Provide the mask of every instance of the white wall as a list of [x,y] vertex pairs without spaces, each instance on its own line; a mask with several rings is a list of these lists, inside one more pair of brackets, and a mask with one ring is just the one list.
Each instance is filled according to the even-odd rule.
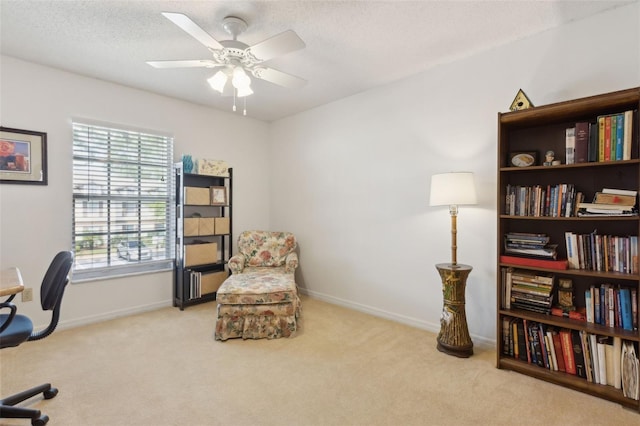
[[[333,302],[437,331],[442,301],[440,280],[433,265],[450,260],[449,216],[446,207],[428,207],[430,175],[449,170],[467,170],[476,173],[480,205],[461,208],[458,224],[458,261],[474,266],[467,286],[467,313],[470,330],[476,344],[495,340],[496,158],[497,111],[506,111],[519,87],[538,105],[640,85],[639,6],[634,4],[453,63],[442,65],[419,75],[270,124],[5,57],[0,57],[0,121],[3,126],[48,132],[49,186],[0,185],[0,267],[19,265],[28,285],[37,288],[54,252],[71,247],[71,117],[81,117],[174,133],[176,159],[184,152],[199,157],[226,159],[234,169],[234,233],[251,228],[289,229],[298,235],[301,261],[298,279],[304,291]],[[69,286],[65,297],[61,326],[72,325],[170,304],[172,278],[169,272]],[[35,300],[18,307],[42,325],[47,321]]]
[[447,171],[472,171],[476,175],[479,205],[461,208],[458,220],[458,262],[474,266],[467,283],[467,316],[471,335],[476,343],[495,341],[496,263],[496,203],[497,111],[507,111],[517,91],[522,88],[536,106],[640,85],[640,11],[637,3],[452,63],[443,65],[406,80],[360,94],[274,123],[270,129],[272,173],[270,213],[272,229],[290,230],[298,236],[300,249],[299,281],[303,291],[326,300],[435,331],[439,330],[442,299],[440,279],[434,265],[450,261],[450,219],[447,207],[428,207],[430,175]]
[[[248,228],[267,228],[269,223],[268,196],[268,127],[266,123],[125,87],[2,56],[0,64],[0,110],[2,126],[48,132],[48,186],[0,184],[0,267],[17,266],[21,269],[26,285],[34,288],[34,302],[23,303],[18,310],[33,317],[36,325],[45,324],[50,317],[42,314],[39,304],[39,285],[55,252],[71,248],[72,156],[71,118],[80,117],[171,133],[175,136],[174,157],[177,162],[183,153],[190,153],[196,158],[225,159],[234,169],[234,232]],[[166,272],[155,274],[69,285],[66,292],[61,317],[61,326],[79,324],[170,304],[172,296],[172,273]]]

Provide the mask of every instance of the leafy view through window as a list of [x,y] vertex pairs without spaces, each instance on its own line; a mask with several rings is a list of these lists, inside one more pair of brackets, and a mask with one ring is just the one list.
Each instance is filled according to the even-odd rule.
[[75,254],[74,276],[77,280],[167,269],[172,267],[174,240],[173,192],[174,184],[172,162],[173,139],[166,135],[157,135],[133,130],[113,128],[95,124],[75,121],[73,125],[73,242]]

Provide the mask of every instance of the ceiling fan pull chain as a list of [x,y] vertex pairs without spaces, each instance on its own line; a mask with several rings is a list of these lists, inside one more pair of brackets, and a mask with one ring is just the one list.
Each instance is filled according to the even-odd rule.
[[237,89],[233,88],[233,109],[232,107],[233,112],[236,112],[236,93]]

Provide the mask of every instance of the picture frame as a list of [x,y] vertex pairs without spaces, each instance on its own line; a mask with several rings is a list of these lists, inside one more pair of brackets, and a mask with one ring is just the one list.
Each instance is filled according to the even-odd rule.
[[47,162],[47,133],[35,131],[4,127],[0,127],[0,183],[48,185]]
[[225,186],[213,186],[209,189],[211,189],[211,205],[227,205],[227,191]]
[[538,164],[538,153],[535,151],[518,151],[516,152],[510,152],[508,156],[508,167],[527,167],[534,166]]

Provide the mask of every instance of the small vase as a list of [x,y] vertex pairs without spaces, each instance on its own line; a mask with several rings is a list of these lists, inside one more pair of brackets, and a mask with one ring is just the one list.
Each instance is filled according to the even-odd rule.
[[192,173],[194,168],[194,164],[191,155],[184,155],[182,156],[183,168],[183,172],[186,173]]

